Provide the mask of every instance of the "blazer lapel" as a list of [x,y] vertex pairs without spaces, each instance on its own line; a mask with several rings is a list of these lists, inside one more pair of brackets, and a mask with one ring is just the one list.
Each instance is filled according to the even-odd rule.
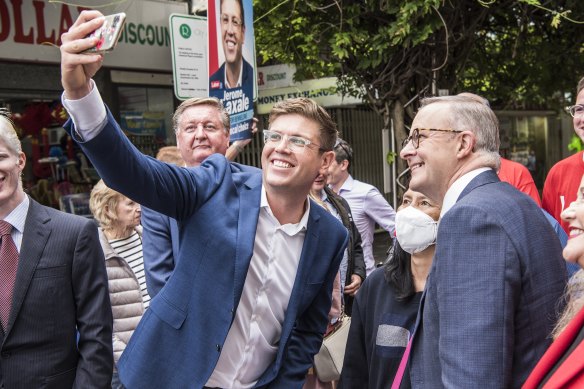
[[234,276],[234,306],[238,305],[247,273],[253,250],[260,208],[261,190],[261,180],[254,176],[247,181],[242,187],[239,202],[240,202],[237,232],[236,254]]
[[[308,279],[308,272],[313,268],[312,264],[314,260],[319,254],[316,247],[319,240],[320,230],[320,216],[315,212],[315,208],[320,206],[312,202],[307,224],[307,229],[295,279],[284,322],[282,329],[282,333],[286,338],[281,339],[280,346],[285,344],[294,324],[300,304],[299,300],[302,295]],[[279,352],[283,351],[282,348]]]
[[7,337],[19,312],[36,268],[40,259],[51,231],[48,225],[50,218],[47,212],[37,203],[31,198],[25,225],[19,258],[19,261],[13,297],[12,309],[5,338]]

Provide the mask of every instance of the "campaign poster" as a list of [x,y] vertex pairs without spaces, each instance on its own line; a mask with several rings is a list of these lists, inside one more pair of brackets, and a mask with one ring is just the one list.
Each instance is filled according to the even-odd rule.
[[230,135],[230,141],[252,138],[251,130],[253,115],[253,102],[256,97],[256,86],[253,17],[252,0],[208,0],[209,72],[209,95],[220,99],[229,113],[231,122]]

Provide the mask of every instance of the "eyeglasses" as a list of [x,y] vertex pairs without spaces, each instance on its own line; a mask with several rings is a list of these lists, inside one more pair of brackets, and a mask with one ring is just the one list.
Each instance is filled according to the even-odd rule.
[[221,15],[221,21],[223,26],[227,26],[231,23],[232,27],[236,29],[241,29],[241,28],[243,24],[242,20],[236,17],[231,18],[227,15]]
[[576,105],[566,107],[565,109],[567,113],[569,113],[572,117],[581,116],[584,114],[584,105],[580,104],[576,104]]
[[418,149],[419,148],[420,140],[420,131],[427,131],[446,132],[459,133],[463,132],[463,131],[451,129],[434,129],[416,128],[411,131],[411,135],[402,142],[402,148],[403,148],[411,141],[414,148],[414,149]]
[[298,136],[294,136],[284,135],[278,132],[270,130],[263,130],[264,140],[265,144],[271,143],[280,144],[283,139],[287,139],[286,144],[289,150],[295,152],[303,152],[304,148],[312,144],[318,147],[320,151],[326,151],[317,144],[307,139]]

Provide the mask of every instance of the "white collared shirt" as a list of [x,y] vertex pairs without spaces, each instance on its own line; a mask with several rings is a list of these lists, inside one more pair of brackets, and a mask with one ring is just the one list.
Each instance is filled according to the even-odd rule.
[[224,73],[224,89],[240,88],[242,85],[243,62],[243,56],[242,59],[240,67],[239,77],[237,83],[233,86],[229,85],[227,77],[227,65],[225,62]]
[[479,168],[466,173],[457,179],[451,186],[447,191],[444,198],[440,216],[440,219],[453,207],[460,195],[469,183],[477,176],[482,173],[491,169],[492,168],[486,167],[482,167],[484,168]]
[[267,368],[275,359],[279,345],[282,328],[295,279],[304,242],[310,209],[308,197],[306,210],[299,223],[281,225],[273,214],[268,204],[265,189],[262,185],[261,202],[253,252],[241,296],[234,319],[222,349],[217,365],[205,386],[212,387],[245,389],[253,387]]
[[30,201],[28,195],[24,194],[24,198],[22,202],[9,213],[3,220],[11,224],[13,228],[11,232],[11,236],[19,253],[20,253],[21,249],[24,228],[26,219],[28,212]]

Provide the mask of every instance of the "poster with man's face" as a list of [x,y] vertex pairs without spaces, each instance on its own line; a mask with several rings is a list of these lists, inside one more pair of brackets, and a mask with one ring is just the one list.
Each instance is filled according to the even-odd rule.
[[251,129],[253,114],[253,102],[256,97],[256,87],[252,0],[209,0],[208,7],[209,34],[209,95],[220,99],[229,113],[231,122],[230,137],[231,141],[251,138]]

